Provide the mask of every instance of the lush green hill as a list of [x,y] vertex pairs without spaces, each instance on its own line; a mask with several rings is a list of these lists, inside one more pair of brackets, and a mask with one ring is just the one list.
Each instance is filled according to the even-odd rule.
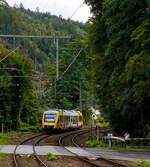
[[[89,86],[88,79],[89,58],[87,52],[87,48],[84,39],[86,35],[86,25],[81,23],[70,20],[66,20],[61,17],[54,16],[49,13],[40,13],[24,9],[23,5],[21,3],[20,8],[14,7],[10,7],[4,0],[0,0],[0,34],[17,35],[54,36],[54,39],[26,38],[0,38],[0,60],[10,53],[12,49],[20,46],[16,54],[12,54],[1,63],[0,64],[0,102],[1,100],[0,109],[0,120],[2,123],[3,117],[8,117],[4,122],[7,127],[18,128],[22,122],[34,125],[41,119],[42,115],[39,116],[39,111],[48,108],[59,108],[70,109],[79,108],[80,103],[80,110],[84,104],[84,108],[82,111],[88,115],[88,107],[90,106],[87,100]],[[56,83],[56,42],[55,36],[69,36],[73,37],[69,39],[59,39],[59,55],[60,79]],[[37,77],[32,77],[36,75]],[[70,68],[70,64],[72,64]]]
[[[22,35],[39,35],[46,36],[44,35],[53,36],[72,36],[72,38],[76,38],[81,39],[85,37],[86,32],[86,28],[85,24],[80,23],[69,20],[66,20],[61,17],[54,16],[49,13],[44,13],[34,12],[28,9],[28,10],[24,9],[22,4],[20,7],[22,8],[9,7],[7,3],[3,0],[1,0],[0,11],[0,34],[6,34],[13,35],[11,34]],[[5,39],[5,40],[1,38],[0,42],[0,46],[2,47],[11,48],[16,46],[21,45],[21,49],[22,53],[28,54],[32,59],[36,59],[36,64],[37,68],[41,71],[43,71],[47,68],[49,64],[53,63],[55,61],[56,49],[56,44],[55,44],[53,39],[49,39],[29,38],[18,38],[14,40],[9,38],[10,39]],[[67,43],[72,40],[65,40],[61,39],[59,44],[60,48],[65,46],[66,42]]]

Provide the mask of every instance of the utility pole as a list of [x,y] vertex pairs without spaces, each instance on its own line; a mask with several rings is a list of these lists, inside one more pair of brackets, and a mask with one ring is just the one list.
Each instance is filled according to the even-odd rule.
[[79,94],[80,98],[79,96],[80,105],[79,103],[80,107],[80,112],[82,112],[82,87],[80,82],[80,96]]
[[0,38],[13,38],[13,42],[15,46],[15,39],[18,38],[36,38],[47,39],[51,39],[51,40],[55,39],[56,41],[56,79],[59,80],[59,39],[69,39],[71,38],[71,34],[70,36],[45,36],[47,35],[43,36],[40,34],[39,36],[31,35],[10,35],[0,34]]
[[58,82],[59,78],[59,39],[60,38],[56,37],[56,79]]
[[56,100],[57,87],[56,89],[56,77],[55,79],[54,83],[55,81],[54,86],[54,96]]
[[16,44],[15,39],[15,37],[13,37],[13,47],[15,50],[15,44],[16,46],[15,42]]

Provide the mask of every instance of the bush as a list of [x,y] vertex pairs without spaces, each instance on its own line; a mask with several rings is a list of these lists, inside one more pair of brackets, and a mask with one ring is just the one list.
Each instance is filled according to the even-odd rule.
[[108,145],[102,141],[98,141],[92,140],[93,141],[88,141],[85,143],[92,147],[100,148],[104,148],[108,147]]
[[150,162],[148,161],[143,160],[141,161],[132,161],[131,163],[138,166],[145,167],[150,167]]
[[58,157],[57,157],[51,153],[47,153],[46,155],[46,159],[49,160],[53,161],[54,160],[58,160],[60,158]]
[[0,145],[9,145],[10,143],[7,136],[3,134],[2,136],[0,133]]
[[0,161],[5,161],[6,159],[6,154],[2,153],[0,153]]
[[21,127],[17,130],[24,132],[41,132],[42,130],[42,125],[40,125],[32,126],[26,123],[21,123]]
[[30,160],[30,158],[26,156],[22,156],[21,159],[24,163],[28,163]]

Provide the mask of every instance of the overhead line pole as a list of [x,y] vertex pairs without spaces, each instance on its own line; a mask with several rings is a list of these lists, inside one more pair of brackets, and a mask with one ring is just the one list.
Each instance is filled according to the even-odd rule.
[[[56,41],[56,75],[54,93],[55,91],[55,96],[56,98],[57,90],[56,81],[60,80],[59,79],[59,39],[68,39],[72,37],[71,35],[69,36],[46,36],[48,35],[43,36],[39,35],[41,36],[31,35],[10,35],[0,34],[0,38],[13,38],[13,42],[15,38],[36,38],[51,39],[55,39]],[[15,44],[14,45],[15,47]]]
[[59,80],[59,38],[56,38],[56,79]]
[[0,34],[0,39],[1,37],[6,38],[14,38],[12,39],[19,38],[39,38],[52,39],[56,39],[56,79],[59,80],[59,39],[67,39],[71,38],[71,34],[70,36],[42,36],[28,35],[10,35]]

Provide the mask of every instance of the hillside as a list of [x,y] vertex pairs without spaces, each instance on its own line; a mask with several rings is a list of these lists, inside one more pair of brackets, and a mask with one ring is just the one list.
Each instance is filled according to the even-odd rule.
[[[83,39],[86,37],[86,25],[81,23],[70,20],[66,20],[61,17],[54,16],[49,13],[42,13],[24,9],[23,4],[20,4],[20,7],[10,7],[5,0],[0,0],[0,34],[11,35],[36,36],[51,36],[55,37],[51,39],[37,38],[29,37],[31,38],[0,38],[0,60],[4,60],[0,65],[1,70],[0,73],[0,99],[1,103],[0,108],[0,121],[3,121],[4,116],[9,118],[4,121],[6,126],[15,129],[21,126],[23,122],[32,125],[39,124],[42,117],[41,112],[48,108],[55,108],[72,109],[79,108],[79,103],[82,110],[81,105],[85,105],[84,109],[87,113],[86,102],[88,83],[87,77],[89,60],[85,43]],[[59,42],[59,47],[57,51],[59,52],[59,66],[60,80],[56,82],[56,37],[60,37]],[[19,46],[19,48],[15,54],[10,54],[10,52]],[[72,62],[75,58],[78,54],[78,60],[73,63]],[[66,39],[60,38],[69,36],[72,38]],[[71,69],[67,67],[72,63]],[[11,55],[5,59],[5,55]],[[63,74],[67,68],[67,73]],[[82,89],[82,97],[81,94],[81,87]]]
[[[46,36],[72,36],[72,39],[63,39],[59,41],[59,46],[60,48],[65,47],[65,44],[72,40],[74,38],[83,39],[86,33],[86,28],[85,24],[68,20],[63,19],[61,16],[59,17],[49,14],[51,13],[46,13],[34,12],[28,9],[28,10],[24,9],[23,4],[20,4],[20,8],[14,7],[10,7],[5,0],[1,0],[0,11],[0,34],[15,35],[23,35]],[[35,61],[36,61],[36,66],[37,70],[44,71],[48,66],[49,65],[54,63],[55,59],[56,51],[56,47],[55,40],[53,39],[28,38],[14,38],[16,39],[10,38],[1,38],[0,41],[0,48],[4,47],[10,49],[17,47],[19,45],[21,45],[21,53],[26,54]]]

